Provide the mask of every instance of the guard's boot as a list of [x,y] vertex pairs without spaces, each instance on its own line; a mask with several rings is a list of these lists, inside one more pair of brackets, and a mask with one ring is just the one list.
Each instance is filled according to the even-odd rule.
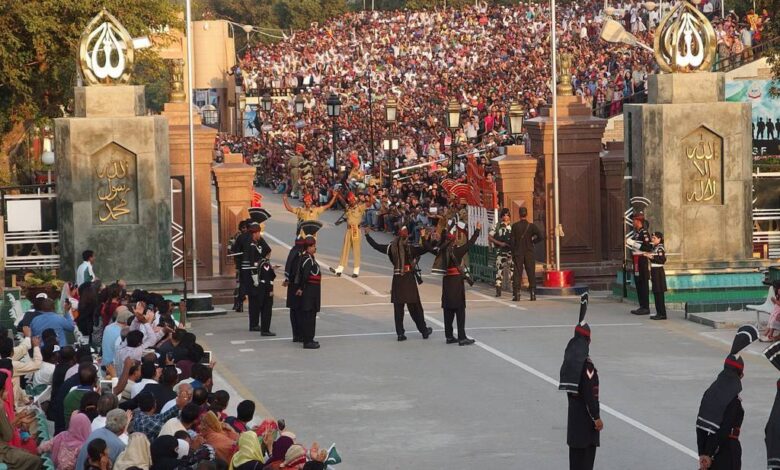
[[496,286],[496,293],[495,297],[501,297],[502,291],[501,287],[500,286]]
[[530,301],[536,301],[536,294],[535,289],[530,289]]
[[243,312],[243,302],[239,302],[239,300],[235,298],[234,303],[233,310],[236,312]]
[[519,291],[514,290],[513,293],[512,301],[519,301],[520,299],[520,295]]

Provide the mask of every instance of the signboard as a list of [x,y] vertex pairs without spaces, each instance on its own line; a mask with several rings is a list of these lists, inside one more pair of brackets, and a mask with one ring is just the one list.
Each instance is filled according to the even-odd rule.
[[773,87],[780,87],[780,82],[769,80],[735,80],[726,82],[726,101],[737,102],[749,102],[752,106],[752,120],[753,154],[754,160],[759,161],[768,157],[780,156],[780,97],[772,97],[771,92]]

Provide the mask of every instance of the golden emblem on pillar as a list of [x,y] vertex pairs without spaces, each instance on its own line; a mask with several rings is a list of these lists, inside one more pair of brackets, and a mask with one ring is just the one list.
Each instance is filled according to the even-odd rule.
[[183,89],[184,87],[184,74],[183,70],[184,66],[184,60],[180,59],[174,59],[170,61],[171,75],[171,86],[170,101],[174,103],[186,102],[186,94]]
[[133,39],[121,23],[105,9],[104,9],[88,23],[81,36],[79,48],[79,63],[82,75],[88,85],[109,85],[129,82],[134,61],[134,52]]
[[717,41],[715,31],[707,18],[690,1],[682,0],[666,14],[657,27],[654,42],[654,52],[655,58],[662,71],[669,73],[680,72],[687,72],[710,71],[716,55]]
[[558,72],[559,82],[557,86],[557,94],[561,96],[573,96],[573,87],[571,81],[571,70],[573,57],[571,53],[567,51],[559,54],[558,67]]

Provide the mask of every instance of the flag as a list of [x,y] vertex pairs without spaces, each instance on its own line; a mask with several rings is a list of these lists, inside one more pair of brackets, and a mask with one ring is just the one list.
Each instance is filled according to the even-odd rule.
[[253,190],[252,195],[252,202],[251,207],[261,207],[262,195],[259,193]]
[[334,442],[328,450],[327,456],[324,462],[327,465],[333,465],[343,462],[338,452]]

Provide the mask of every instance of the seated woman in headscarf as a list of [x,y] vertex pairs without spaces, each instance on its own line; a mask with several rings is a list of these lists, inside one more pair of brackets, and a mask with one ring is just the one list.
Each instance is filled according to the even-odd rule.
[[[293,439],[288,436],[281,436],[275,441],[273,441],[271,445],[266,444],[271,450],[271,455],[266,464],[263,470],[280,470],[285,460],[285,456],[288,450],[294,443]],[[265,438],[263,442],[266,442]]]
[[149,470],[174,470],[180,467],[182,463],[178,458],[178,454],[177,450],[179,446],[179,440],[172,436],[160,436],[151,443],[150,448],[151,458],[152,464]]
[[76,461],[81,448],[91,432],[90,420],[85,413],[75,412],[71,418],[67,430],[58,434],[52,439],[41,443],[38,447],[38,452],[43,453],[50,452],[52,460],[56,468],[60,470],[74,470]]
[[127,470],[133,467],[139,468],[143,470],[149,470],[152,464],[151,457],[151,451],[150,444],[145,434],[140,432],[136,432],[131,434],[126,448],[117,458],[116,462],[114,463],[113,470]]
[[[0,404],[2,407],[2,412],[0,412],[0,462],[4,463],[10,468],[17,470],[37,470],[41,465],[41,460],[39,457],[19,448],[22,444],[18,430],[14,428],[12,424],[15,420],[15,414],[12,379],[13,376],[11,370],[6,368],[0,368]],[[3,361],[3,366],[11,367],[5,363],[11,361]]]
[[229,470],[262,470],[264,466],[264,458],[258,437],[253,431],[246,431],[240,435],[238,443],[238,450],[233,457],[229,466]]
[[208,444],[214,448],[218,458],[226,462],[230,462],[236,450],[236,442],[238,439],[238,435],[228,424],[220,422],[216,415],[213,412],[209,411],[201,416],[200,433]]

